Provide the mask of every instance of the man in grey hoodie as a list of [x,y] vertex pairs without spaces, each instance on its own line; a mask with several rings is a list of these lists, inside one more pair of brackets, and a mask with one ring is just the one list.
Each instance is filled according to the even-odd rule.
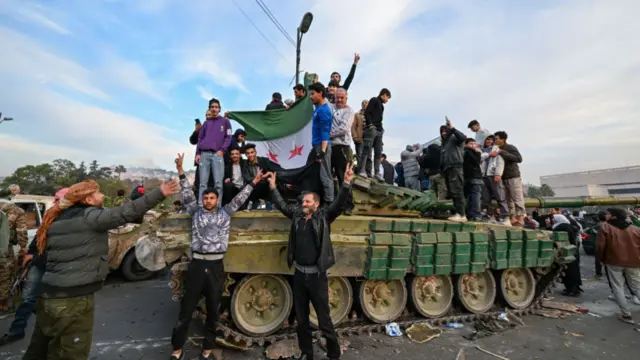
[[405,187],[419,191],[420,191],[420,183],[419,179],[420,171],[420,167],[418,162],[418,158],[422,152],[422,148],[418,143],[413,145],[407,145],[405,150],[401,152],[401,163],[402,163],[405,182]]
[[487,207],[492,214],[491,203],[495,199],[500,210],[500,221],[505,225],[511,225],[509,221],[509,211],[506,199],[506,195],[504,185],[502,181],[502,175],[504,168],[504,159],[499,156],[492,157],[488,155],[493,151],[499,151],[498,146],[494,144],[494,135],[488,135],[485,140],[481,157],[482,160],[481,167],[484,185],[483,196],[483,207]]

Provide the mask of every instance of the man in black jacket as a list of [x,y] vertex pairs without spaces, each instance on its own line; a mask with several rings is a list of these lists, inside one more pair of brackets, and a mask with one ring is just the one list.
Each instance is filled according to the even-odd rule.
[[283,214],[293,221],[290,231],[287,258],[288,267],[295,266],[295,272],[293,278],[294,305],[298,324],[297,328],[298,342],[302,354],[302,359],[313,360],[312,334],[309,318],[310,311],[309,302],[313,305],[317,315],[319,328],[326,339],[328,359],[338,359],[340,355],[340,348],[335,330],[331,320],[328,296],[328,287],[327,270],[334,265],[335,259],[330,236],[330,225],[340,214],[350,192],[351,184],[354,174],[349,162],[345,170],[344,180],[337,198],[331,203],[320,209],[320,197],[314,193],[306,193],[303,198],[301,207],[289,205],[283,200],[276,187],[276,174],[268,173],[269,182],[272,193],[272,198],[275,205]]
[[[432,143],[425,149],[426,151],[419,160],[421,169],[424,169],[426,175],[429,181],[429,189],[435,192],[439,201],[443,201],[446,200],[447,192],[446,182],[441,174],[441,157],[442,147],[437,143]],[[446,134],[446,132],[442,132],[441,135]]]
[[360,59],[360,55],[358,53],[354,54],[354,61],[351,68],[349,73],[343,85],[341,86],[339,85],[341,81],[341,74],[335,71],[331,74],[330,81],[335,81],[338,85],[338,86],[343,88],[346,90],[348,90],[351,84],[354,77],[356,68],[358,63]]
[[269,110],[286,109],[286,105],[282,102],[282,95],[278,92],[274,92],[272,95],[272,101],[268,104],[266,105],[265,110]]
[[41,293],[36,305],[37,316],[35,328],[28,348],[22,360],[39,360],[48,358],[53,354],[66,359],[88,359],[92,343],[92,335],[94,320],[94,294],[101,289],[108,272],[108,231],[133,221],[142,216],[169,196],[179,192],[179,182],[175,179],[170,182],[148,192],[138,199],[128,202],[122,206],[110,209],[103,208],[104,195],[100,192],[99,185],[93,180],[85,181],[71,186],[61,201],[46,212],[37,234],[37,245],[38,254],[47,254],[45,269],[41,285]]
[[363,177],[367,178],[367,173],[373,173],[365,167],[372,155],[372,151],[374,152],[373,157],[373,172],[375,178],[379,181],[384,182],[384,178],[380,172],[380,160],[383,150],[383,136],[384,130],[382,125],[384,110],[384,106],[391,97],[390,91],[384,87],[380,92],[378,96],[370,99],[364,114],[365,118],[363,143],[362,156],[359,160],[358,174]]
[[506,142],[508,137],[507,133],[503,131],[499,131],[494,134],[495,140],[495,144],[499,147],[499,151],[492,151],[488,156],[501,156],[505,162],[502,179],[505,188],[506,198],[509,205],[513,204],[513,208],[510,208],[511,224],[520,226],[524,226],[524,217],[526,214],[524,199],[524,193],[521,179],[521,175],[518,164],[522,162],[522,157],[517,148],[513,145]]
[[387,158],[386,154],[382,154],[381,159],[381,164],[383,168],[383,174],[384,180],[387,184],[392,185],[394,184],[395,175],[395,171],[394,167],[387,159]]
[[474,139],[466,138],[465,143],[463,170],[465,185],[464,191],[467,201],[467,212],[468,216],[471,221],[482,221],[481,208],[481,202],[483,186],[483,182],[482,171],[480,166],[481,162],[481,151]]
[[[241,158],[239,148],[235,147],[231,147],[228,152],[230,160],[225,164],[224,187],[223,193],[222,206],[227,205],[242,189],[248,182],[244,181],[247,174],[246,161]],[[245,203],[240,209],[242,210],[246,205]]]
[[464,143],[466,136],[454,127],[450,120],[446,119],[446,125],[440,127],[442,139],[442,158],[441,162],[448,191],[454,205],[455,210],[455,214],[448,219],[451,221],[456,221],[463,222],[467,221],[465,214],[464,188],[463,159],[463,155]]

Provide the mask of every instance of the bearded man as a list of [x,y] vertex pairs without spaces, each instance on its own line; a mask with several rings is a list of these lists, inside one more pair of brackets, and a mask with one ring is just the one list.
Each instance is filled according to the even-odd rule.
[[158,188],[147,192],[142,196],[119,207],[108,209],[103,208],[104,195],[95,181],[87,180],[71,186],[63,198],[46,212],[36,235],[37,253],[41,255],[46,252],[47,256],[44,274],[42,280],[40,297],[36,304],[36,323],[30,344],[22,360],[40,360],[53,356],[59,359],[88,359],[91,347],[94,316],[94,293],[100,290],[108,273],[108,231],[140,218],[170,195],[177,193],[179,189],[178,179],[164,183]]
[[309,303],[313,305],[317,315],[319,328],[326,340],[328,358],[332,360],[340,358],[340,348],[335,330],[331,320],[328,295],[328,285],[327,270],[336,263],[330,237],[330,225],[339,215],[348,198],[351,188],[351,182],[354,176],[351,163],[347,163],[342,186],[336,199],[325,207],[319,209],[320,199],[317,193],[309,192],[303,195],[302,206],[286,204],[276,187],[276,175],[272,173],[267,173],[272,194],[272,200],[275,206],[287,217],[292,220],[289,238],[287,258],[288,266],[295,266],[295,272],[293,278],[293,286],[295,313],[297,318],[297,333],[299,347],[302,353],[301,359],[308,360],[313,360],[312,332],[309,317],[310,312]]

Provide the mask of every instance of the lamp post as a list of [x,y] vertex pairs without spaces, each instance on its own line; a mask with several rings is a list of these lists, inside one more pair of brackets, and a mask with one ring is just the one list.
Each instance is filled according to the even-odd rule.
[[303,34],[307,33],[312,22],[313,18],[313,14],[309,12],[305,13],[297,30],[296,56],[296,76],[295,74],[296,84],[300,83],[299,82],[299,69],[300,65],[301,45],[301,41]]
[[0,123],[2,123],[4,121],[10,121],[15,120],[11,117],[4,117],[3,119],[2,114],[2,112],[0,112]]

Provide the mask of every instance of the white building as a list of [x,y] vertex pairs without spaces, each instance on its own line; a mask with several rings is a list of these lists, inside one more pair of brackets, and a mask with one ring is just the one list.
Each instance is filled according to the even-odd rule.
[[625,167],[579,172],[542,176],[540,178],[540,183],[548,185],[553,189],[557,197],[592,196],[640,196],[640,166]]

